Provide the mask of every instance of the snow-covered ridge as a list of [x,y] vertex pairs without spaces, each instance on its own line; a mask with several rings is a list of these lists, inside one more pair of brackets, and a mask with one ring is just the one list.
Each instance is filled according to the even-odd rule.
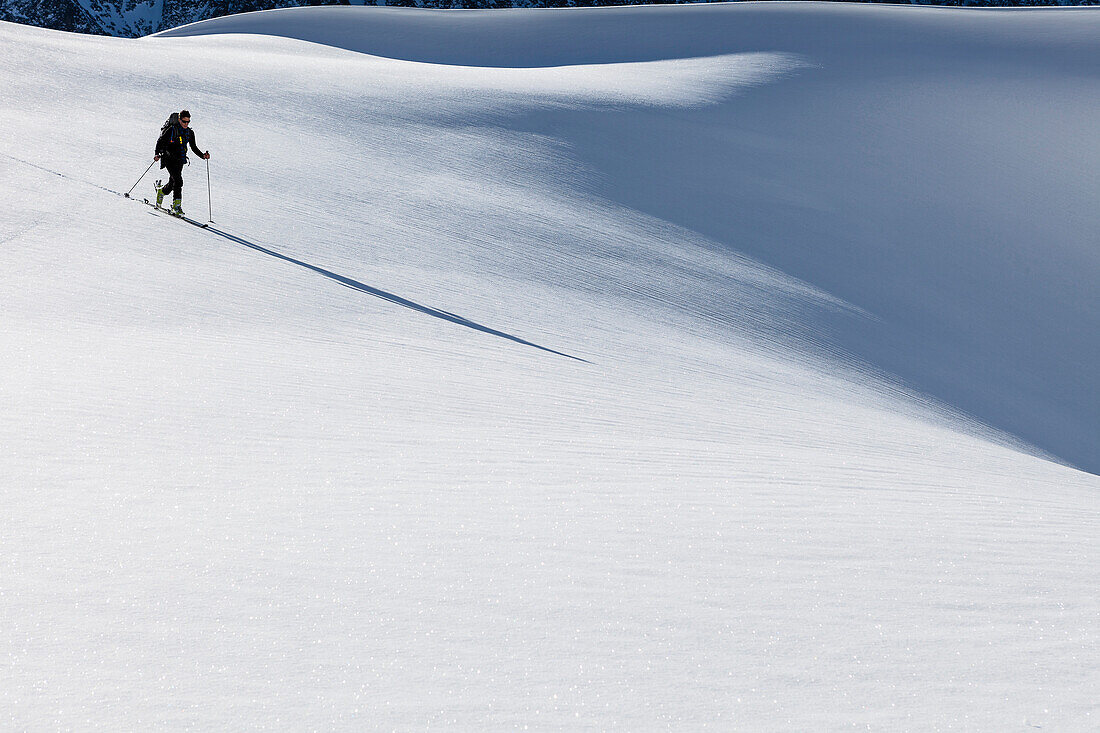
[[[1028,59],[1033,63],[1065,62],[1091,67],[1097,9],[1088,8],[999,11],[898,6],[850,7],[840,3],[785,2],[781,3],[741,3],[735,16],[725,4],[699,4],[688,8],[654,5],[643,6],[521,10],[424,11],[406,8],[370,8],[339,6],[279,9],[210,19],[163,31],[157,36],[176,37],[231,33],[262,34],[298,39],[384,57],[439,64],[512,68],[617,63],[705,57],[753,51],[813,54],[816,59],[849,65],[863,63],[870,54],[893,69],[922,56],[926,64],[937,61],[926,54],[934,48],[945,63],[972,52],[959,46],[968,43],[978,55],[994,58],[1007,47],[1042,50]],[[623,38],[623,25],[630,27],[632,36]],[[1050,32],[1057,33],[1059,43],[1051,43]]]
[[[225,17],[252,12],[292,7],[303,4],[292,0],[127,0],[0,0],[0,21],[23,23],[56,30],[127,37],[137,37],[216,17]],[[594,0],[489,0],[479,5],[488,9],[537,8],[596,4]],[[971,6],[1096,5],[1100,0],[968,0]],[[398,4],[407,8],[470,9],[470,0],[402,0]],[[379,5],[394,5],[386,0],[336,0],[331,4],[344,6]],[[917,5],[939,5],[944,3],[928,0],[910,0]],[[693,0],[673,0],[677,2],[689,2]]]
[[[12,729],[485,729],[990,730],[1095,728],[1098,658],[1097,402],[1100,146],[1093,131],[1100,89],[1100,14],[1089,10],[977,12],[801,3],[458,14],[372,8],[291,10],[227,18],[136,41],[0,26],[0,607],[0,709]],[[184,208],[215,226],[203,231],[120,197],[146,168],[163,118],[188,107],[200,147],[213,155],[186,168]],[[156,168],[133,189],[150,196]]]

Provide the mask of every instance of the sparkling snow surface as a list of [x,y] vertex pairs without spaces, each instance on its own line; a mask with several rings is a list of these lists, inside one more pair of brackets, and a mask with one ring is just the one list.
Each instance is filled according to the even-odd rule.
[[[0,729],[138,730],[595,729],[1084,731],[1100,728],[1100,296],[1100,10],[994,11],[786,4],[449,13],[370,8],[315,8],[228,17],[140,41],[78,36],[0,23]],[[205,232],[121,197],[149,162],[162,119],[187,106],[201,148],[210,150],[213,228]],[[207,165],[196,159],[185,172],[187,213],[207,220]],[[149,197],[155,168],[135,192]]]

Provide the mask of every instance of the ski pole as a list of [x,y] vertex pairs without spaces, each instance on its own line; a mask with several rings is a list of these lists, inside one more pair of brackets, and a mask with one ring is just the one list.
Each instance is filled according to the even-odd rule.
[[156,161],[155,159],[143,173],[131,188],[131,189],[124,194],[124,197],[129,198],[131,193],[137,186],[144,177],[152,167]]
[[207,165],[208,181],[208,221],[212,223],[212,201],[210,180],[210,176],[209,157],[206,160]]

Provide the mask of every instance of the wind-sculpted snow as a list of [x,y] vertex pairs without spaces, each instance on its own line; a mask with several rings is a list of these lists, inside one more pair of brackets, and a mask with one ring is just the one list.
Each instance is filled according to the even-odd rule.
[[[0,20],[71,32],[90,33],[128,37],[135,37],[219,16],[224,17],[248,12],[300,6],[295,0],[106,0],[0,0]],[[597,6],[610,4],[602,0],[438,0],[398,0],[401,7],[466,10],[474,6],[494,9]],[[967,0],[966,5],[986,7],[1098,5],[1100,0]],[[384,7],[393,4],[384,0],[332,0],[331,5],[375,5]],[[936,0],[913,0],[911,4],[942,5]],[[320,5],[324,0],[314,0],[307,5]],[[673,0],[677,2],[692,2],[698,0]]]
[[[1091,163],[1100,158],[1100,143],[1081,132],[1081,120],[1097,118],[1100,12],[1093,10],[1042,12],[957,12],[919,8],[850,8],[793,4],[781,7],[701,8],[648,7],[570,11],[453,13],[335,7],[270,11],[204,21],[162,35],[257,33],[282,36],[393,58],[480,67],[569,67],[548,72],[442,70],[437,78],[466,79],[504,91],[510,83],[574,104],[518,110],[506,127],[561,141],[586,168],[599,171],[601,197],[705,235],[725,250],[766,262],[871,314],[874,320],[820,323],[853,357],[1083,469],[1100,473],[1100,395],[1093,366],[1100,360],[1100,338],[1080,338],[1100,329],[1100,263],[1087,252],[1100,231]],[[608,104],[639,105],[624,127],[622,114],[577,109],[578,102],[602,94]],[[704,105],[675,117],[644,107],[674,103]],[[782,80],[747,102],[735,93],[770,80]],[[1065,90],[1066,77],[1082,80]]]
[[[13,729],[690,729],[1093,730],[1098,711],[1097,480],[1098,220],[1100,15],[1086,10],[989,12],[786,4],[458,14],[323,8],[240,16],[139,40],[93,38],[0,24],[0,538],[0,718]],[[215,224],[204,231],[121,197],[149,163],[161,121],[184,106],[210,159],[185,169],[184,209]],[[134,190],[150,196],[156,167]]]
[[[1040,48],[1043,52],[1027,58],[1032,65],[1066,58],[1087,66],[1096,64],[1092,57],[1096,11],[1086,9],[1007,13],[895,7],[848,8],[820,3],[787,2],[775,7],[765,4],[748,4],[733,13],[721,5],[699,5],[686,9],[666,6],[450,12],[395,8],[331,7],[278,9],[211,19],[160,32],[158,37],[189,37],[216,34],[261,34],[295,39],[388,58],[448,65],[509,68],[601,64],[705,57],[753,51],[812,54],[820,60],[851,67],[863,65],[872,53],[882,72],[904,66],[933,48],[937,53],[922,64],[948,63],[952,56],[970,59],[975,54]],[[1058,44],[1046,39],[1048,30],[1058,34]]]

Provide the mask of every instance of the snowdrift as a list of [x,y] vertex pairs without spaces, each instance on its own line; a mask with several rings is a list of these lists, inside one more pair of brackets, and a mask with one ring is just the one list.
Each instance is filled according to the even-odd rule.
[[670,120],[666,111],[621,115],[535,112],[508,127],[553,137],[569,146],[585,166],[604,176],[600,195],[707,236],[723,247],[774,266],[869,312],[882,328],[859,321],[839,326],[838,343],[875,368],[1087,471],[1100,472],[1100,391],[1094,366],[1100,357],[1100,300],[1095,294],[1100,275],[1094,248],[1100,236],[1095,195],[1100,144],[1083,130],[1096,115],[1098,13],[1090,9],[1053,12],[959,12],[928,8],[857,8],[795,4],[701,8],[686,12],[655,6],[574,11],[452,13],[390,9],[369,13],[353,8],[294,9],[240,15],[193,24],[161,35],[256,33],[284,36],[392,58],[461,66],[530,67],[641,62],[756,54],[776,66],[805,70],[747,100],[739,98]]
[[[83,37],[0,23],[0,345],[0,460],[1,649],[12,662],[0,676],[0,704],[18,728],[697,728],[746,729],[1095,727],[1100,604],[1096,598],[1100,323],[1100,145],[1090,123],[1100,112],[1100,11],[979,11],[786,3],[484,12],[315,7],[218,18],[138,40]],[[214,225],[202,231],[121,197],[148,163],[160,122],[177,108],[190,108],[199,146],[213,154],[185,170],[185,209]],[[147,197],[155,169],[134,191]]]
[[809,54],[829,72],[847,71],[873,60],[885,70],[943,68],[984,58],[1003,64],[1012,60],[1004,51],[1029,52],[1028,66],[1042,67],[1070,65],[1080,70],[1095,69],[1095,11],[1085,8],[1040,12],[950,10],[939,8],[858,8],[793,1],[778,7],[763,3],[744,3],[734,11],[719,3],[693,8],[688,12],[658,5],[606,8],[460,11],[350,7],[296,8],[241,14],[198,22],[156,34],[161,37],[190,37],[217,34],[260,34],[295,39],[393,59],[462,66],[516,68],[625,63],[716,56],[757,51]]

